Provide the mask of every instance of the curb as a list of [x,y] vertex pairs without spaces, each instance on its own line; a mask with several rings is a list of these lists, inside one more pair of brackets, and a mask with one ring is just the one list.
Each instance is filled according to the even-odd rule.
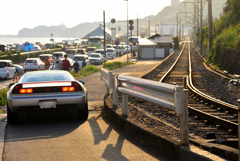
[[207,151],[205,151],[193,145],[189,145],[183,146],[185,145],[180,145],[180,141],[175,138],[171,137],[152,128],[149,128],[145,125],[143,125],[137,122],[129,116],[125,117],[121,115],[121,110],[113,105],[110,95],[106,95],[104,98],[104,106],[103,111],[102,111],[107,118],[111,121],[115,123],[118,127],[126,133],[135,138],[139,140],[143,143],[147,144],[158,150],[158,151],[167,155],[177,160],[184,161],[188,160],[189,161],[205,161],[216,160],[220,160],[223,159]]

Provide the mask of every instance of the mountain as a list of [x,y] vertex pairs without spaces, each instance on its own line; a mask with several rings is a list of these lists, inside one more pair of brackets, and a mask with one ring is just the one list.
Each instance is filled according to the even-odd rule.
[[[20,37],[49,37],[52,33],[54,37],[72,37],[81,38],[95,29],[104,22],[100,21],[96,22],[90,23],[88,22],[80,24],[71,28],[67,28],[65,25],[53,26],[38,26],[32,29],[24,28],[20,30],[17,36]],[[151,23],[151,30],[153,31],[154,25],[162,23],[165,24],[176,24],[176,15],[182,20],[186,19],[185,15],[191,18],[194,6],[192,3],[185,3],[181,2],[178,6],[167,6],[163,9],[155,16],[148,16],[139,20],[139,36],[142,32],[146,33],[149,25],[149,19]],[[226,0],[212,0],[213,5],[212,3],[213,18],[219,18],[225,4]],[[113,24],[109,22],[106,22],[106,28],[116,28],[121,30],[117,30],[118,35],[122,35],[126,34],[127,28],[126,21],[117,21]],[[203,11],[203,19],[207,18],[208,12],[208,4],[204,0]],[[136,34],[137,30],[137,23],[135,18],[134,23],[134,27],[133,34],[137,35]],[[186,14],[181,12],[190,12]]]

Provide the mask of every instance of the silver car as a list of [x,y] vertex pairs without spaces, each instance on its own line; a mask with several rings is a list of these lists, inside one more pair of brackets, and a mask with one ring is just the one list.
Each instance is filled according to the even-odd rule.
[[91,53],[89,57],[88,60],[89,58],[89,63],[94,64],[99,64],[100,65],[104,63],[104,59],[102,55],[103,54],[97,53],[92,53],[92,55]]
[[10,89],[7,93],[7,117],[9,123],[17,123],[19,120],[19,116],[22,115],[36,113],[38,114],[44,112],[56,112],[60,111],[74,114],[79,119],[88,119],[88,109],[87,90],[84,85],[84,81],[76,81],[70,73],[66,71],[55,71],[37,71],[25,73],[19,81],[18,83],[14,84],[13,83],[9,84]]
[[28,70],[43,70],[45,69],[45,65],[44,61],[43,63],[41,59],[37,58],[27,58],[24,63],[23,68],[25,72]]

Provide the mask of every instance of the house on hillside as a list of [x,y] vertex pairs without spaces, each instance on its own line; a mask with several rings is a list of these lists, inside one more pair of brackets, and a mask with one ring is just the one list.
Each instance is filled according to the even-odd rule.
[[172,53],[174,49],[174,45],[172,41],[172,36],[170,35],[162,35],[158,33],[146,39],[139,39],[139,40],[138,59],[161,59],[165,58]]

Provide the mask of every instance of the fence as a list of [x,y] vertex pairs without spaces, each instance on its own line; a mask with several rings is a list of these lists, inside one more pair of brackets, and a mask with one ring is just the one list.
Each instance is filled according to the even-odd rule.
[[105,82],[106,88],[106,94],[112,93],[113,105],[118,106],[118,93],[122,93],[122,115],[128,116],[128,96],[131,96],[142,99],[147,101],[158,105],[161,107],[167,108],[170,110],[175,110],[178,115],[179,113],[181,122],[180,123],[180,142],[182,145],[189,144],[188,127],[188,101],[187,90],[182,87],[174,85],[143,79],[130,76],[113,74],[113,73],[108,71],[104,69],[100,69],[100,78]]

